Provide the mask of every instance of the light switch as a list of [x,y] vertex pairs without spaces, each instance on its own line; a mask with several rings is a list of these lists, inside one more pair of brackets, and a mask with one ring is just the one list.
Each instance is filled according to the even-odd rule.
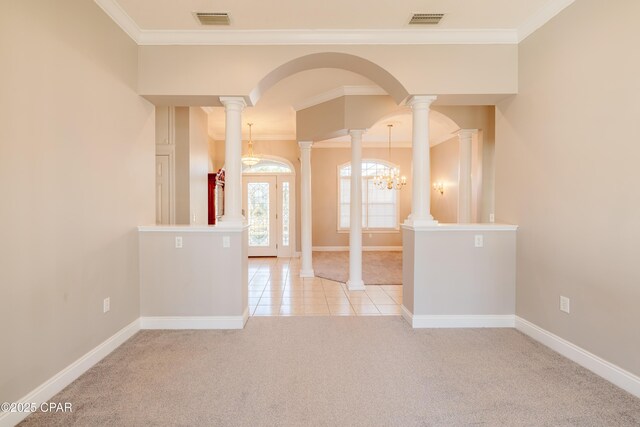
[[223,236],[223,248],[230,248],[230,236]]
[[183,242],[182,237],[178,236],[176,237],[175,238],[175,248],[182,248],[183,246]]

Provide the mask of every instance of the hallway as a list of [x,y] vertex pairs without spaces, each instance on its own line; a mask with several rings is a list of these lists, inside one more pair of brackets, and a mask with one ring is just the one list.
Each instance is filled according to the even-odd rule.
[[402,285],[369,286],[363,291],[349,291],[344,283],[318,278],[299,278],[300,262],[299,258],[249,258],[249,311],[252,316],[350,316],[377,315],[401,315]]

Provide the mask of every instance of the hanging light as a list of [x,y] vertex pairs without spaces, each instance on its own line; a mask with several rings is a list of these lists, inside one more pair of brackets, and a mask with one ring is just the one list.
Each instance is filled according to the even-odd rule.
[[[384,170],[382,174],[375,177],[373,182],[376,188],[381,189],[395,189],[400,190],[407,184],[407,180],[405,176],[400,176],[399,168],[393,168],[389,167]],[[388,160],[391,164],[391,130],[393,126],[392,124],[388,124],[389,133],[388,142]]]
[[260,158],[254,154],[253,150],[252,133],[252,127],[253,123],[248,123],[249,129],[248,153],[248,154],[242,157],[242,163],[248,166],[253,166],[260,162]]

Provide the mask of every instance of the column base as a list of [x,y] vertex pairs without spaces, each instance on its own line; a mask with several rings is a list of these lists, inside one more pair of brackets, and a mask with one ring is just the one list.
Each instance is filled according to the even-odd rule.
[[346,284],[347,284],[348,290],[353,291],[363,291],[366,289],[363,281],[362,280],[356,281],[348,280]]
[[404,221],[403,225],[411,227],[423,227],[436,226],[438,225],[438,221],[433,219],[424,218],[418,219],[408,218]]
[[300,273],[299,277],[304,278],[311,278],[315,277],[313,268],[309,270],[301,270]]
[[244,217],[230,218],[225,218],[224,216],[216,223],[215,227],[226,228],[239,228],[243,227],[247,225],[247,223]]

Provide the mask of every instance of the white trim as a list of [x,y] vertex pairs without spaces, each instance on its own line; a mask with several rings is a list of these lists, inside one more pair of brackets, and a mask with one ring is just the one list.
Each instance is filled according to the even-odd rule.
[[132,39],[139,44],[139,40],[141,39],[141,31],[136,23],[115,0],[95,0],[99,7]]
[[172,225],[164,226],[166,225],[146,226],[138,226],[138,232],[153,232],[176,233],[225,233],[242,232],[249,226],[245,225],[238,227],[231,227],[217,224],[215,225]]
[[520,317],[515,317],[515,325],[516,329],[564,356],[607,380],[637,397],[640,398],[640,377],[629,372],[550,332]]
[[413,315],[403,304],[401,307],[402,316],[414,329],[423,328],[513,328],[515,325],[515,315]]
[[409,325],[413,327],[413,315],[402,303],[401,308],[401,314],[404,319]]
[[[17,401],[17,403],[34,403],[39,405],[47,401],[70,384],[139,331],[141,326],[138,318],[106,340],[59,372],[22,398]],[[17,424],[30,414],[26,412],[4,412],[0,414],[0,426],[13,426]]]
[[518,33],[516,29],[476,29],[472,30],[440,29],[381,29],[377,30],[365,29],[330,29],[308,30],[301,29],[285,30],[226,30],[139,30],[139,36],[136,41],[140,45],[328,45],[383,45],[472,44],[518,44]]
[[385,29],[373,30],[369,29],[271,30],[143,30],[136,23],[115,0],[94,0],[103,11],[130,37],[139,45],[325,45],[416,45],[439,44],[518,44],[576,0],[550,0],[537,12],[516,29]]
[[[313,246],[312,249],[313,251],[324,252],[332,252],[336,251],[338,252],[351,250],[349,246]],[[362,249],[364,251],[402,251],[404,247],[400,246],[363,246]]]
[[386,91],[378,86],[370,85],[365,86],[365,85],[358,86],[354,85],[345,85],[316,95],[298,102],[292,105],[293,108],[296,112],[331,100],[350,95],[389,95]]
[[242,329],[248,318],[248,308],[244,313],[238,316],[162,316],[140,317],[140,329],[169,329],[173,330],[184,329]]
[[[336,148],[341,148],[350,149],[351,145],[350,141],[345,141],[331,139],[325,140],[317,141],[313,148],[321,149]],[[372,141],[364,141],[363,139],[362,146],[364,148],[382,148],[386,149],[388,146],[388,140]],[[401,148],[411,148],[413,144],[409,141],[394,141],[392,145],[392,149]],[[450,137],[447,139],[451,139]]]
[[517,225],[490,223],[454,224],[456,223],[436,223],[430,226],[413,226],[405,224],[401,224],[401,228],[416,231],[517,231],[518,227]]
[[545,24],[567,7],[572,4],[575,0],[548,0],[546,4],[539,10],[535,14],[531,16],[517,29],[518,39],[517,43],[521,42]]
[[315,277],[314,271],[313,269],[311,270],[301,270],[299,276],[301,278],[311,278]]

